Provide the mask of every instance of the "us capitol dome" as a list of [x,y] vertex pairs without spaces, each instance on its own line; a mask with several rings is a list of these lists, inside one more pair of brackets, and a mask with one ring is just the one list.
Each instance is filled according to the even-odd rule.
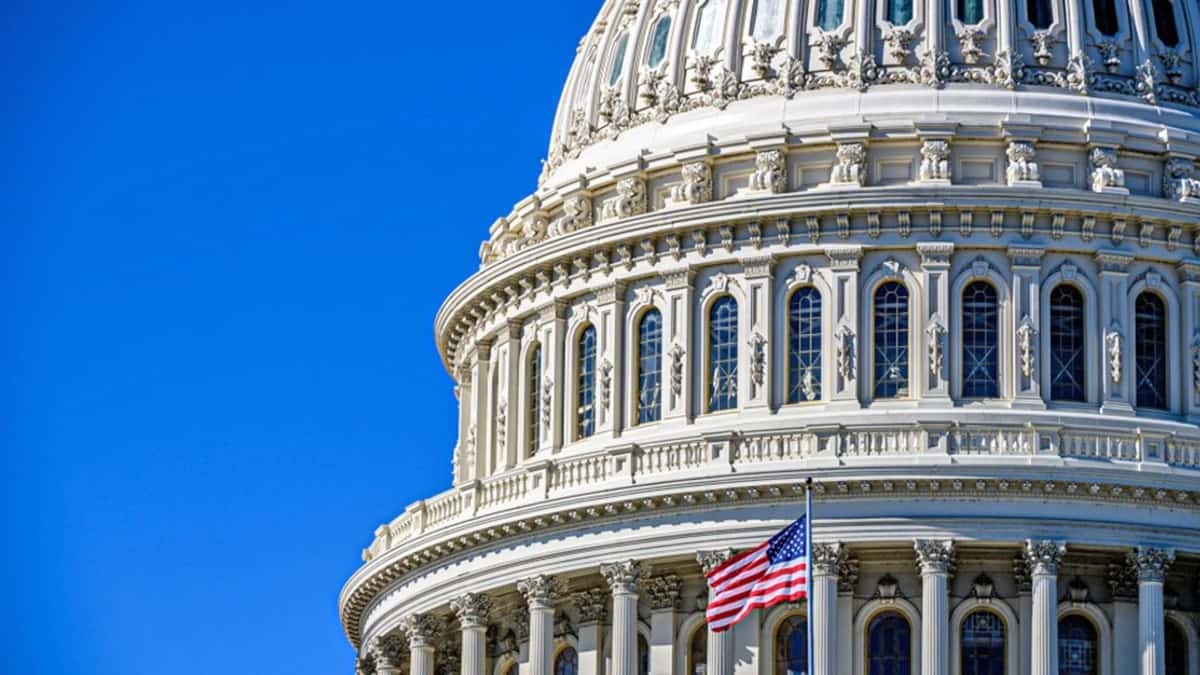
[[[436,317],[436,340],[460,403],[452,487],[413,505],[379,528],[339,598],[340,615],[361,675],[793,675],[805,671],[805,629],[812,606],[814,675],[1199,675],[1200,649],[1200,2],[1172,0],[608,0],[581,41],[560,101],[538,189],[493,223],[480,248],[480,268],[451,294]],[[802,513],[808,477],[816,505],[811,600],[754,612],[730,632],[707,633],[705,570],[766,538]]]

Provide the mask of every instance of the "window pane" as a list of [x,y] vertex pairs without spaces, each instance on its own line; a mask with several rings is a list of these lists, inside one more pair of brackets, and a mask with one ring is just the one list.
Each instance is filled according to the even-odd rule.
[[579,438],[586,438],[594,434],[595,420],[595,389],[596,331],[594,327],[588,326],[581,335],[578,346],[577,369],[578,376],[577,411],[577,433]]
[[909,360],[908,289],[898,282],[887,282],[875,292],[874,353],[875,398],[882,399],[905,397],[909,392]]
[[982,22],[984,18],[984,13],[983,0],[957,0],[957,17],[963,24],[976,24]]
[[643,316],[639,325],[637,423],[653,422],[661,419],[662,346],[662,322],[661,313],[656,309],[652,309]]
[[906,619],[896,613],[885,613],[872,620],[868,630],[868,675],[911,675],[910,649],[910,627]]
[[671,25],[671,18],[664,16],[656,24],[652,38],[651,47],[648,60],[648,64],[652,69],[661,64],[665,57],[667,48]]
[[709,317],[710,323],[709,339],[710,353],[710,411],[719,411],[737,408],[737,361],[738,357],[737,334],[737,301],[728,295],[717,300],[711,308]]
[[1165,45],[1171,47],[1178,46],[1179,38],[1175,20],[1174,7],[1174,0],[1153,0],[1152,4],[1157,37]]
[[1026,8],[1028,21],[1036,28],[1041,29],[1049,28],[1053,21],[1053,13],[1050,4],[1050,0],[1027,0]]
[[807,629],[806,618],[802,616],[793,616],[784,620],[777,630],[775,638],[775,664],[774,675],[807,675]]
[[569,646],[560,651],[555,660],[554,667],[555,675],[578,675],[578,655],[575,649]]
[[1051,387],[1051,399],[1063,401],[1085,401],[1084,306],[1082,294],[1074,286],[1060,285],[1054,289],[1050,297]]
[[961,631],[961,675],[1005,675],[1005,631],[1003,622],[999,616],[989,611],[976,611],[963,620]]
[[911,21],[913,12],[913,4],[912,0],[887,0],[887,20],[894,25],[903,25]]
[[1115,0],[1093,0],[1093,13],[1095,18],[1096,26],[1103,34],[1110,36],[1115,35],[1119,29]]
[[832,30],[838,28],[843,22],[843,16],[844,0],[819,0],[817,15],[817,25],[823,30]]
[[1077,615],[1072,615],[1061,620],[1058,627],[1059,675],[1098,675],[1098,665],[1097,642],[1095,627],[1086,619]]
[[805,287],[793,292],[789,304],[789,316],[788,403],[818,400],[821,395],[821,296],[815,288]]
[[721,35],[724,28],[726,0],[708,0],[699,11],[694,43],[694,50],[701,55],[711,55],[715,48],[721,44]]
[[538,345],[533,347],[527,367],[527,394],[528,398],[526,408],[527,412],[526,421],[527,437],[528,441],[527,448],[528,455],[532,456],[536,453],[540,442],[541,418],[541,398],[540,394],[541,372],[541,349]]
[[976,280],[964,289],[962,300],[962,365],[963,371],[962,396],[972,398],[994,398],[999,396],[998,372],[999,368],[999,311],[997,293],[992,284]]
[[613,86],[619,81],[623,73],[626,52],[629,38],[627,33],[621,35],[617,42],[612,63],[612,68],[610,72],[609,85]]
[[783,30],[784,10],[784,0],[757,0],[754,7],[751,35],[756,41],[761,42],[769,40],[781,34]]
[[1137,406],[1150,408],[1167,409],[1167,326],[1165,305],[1159,296],[1149,292],[1140,294],[1135,304],[1136,359],[1136,380]]

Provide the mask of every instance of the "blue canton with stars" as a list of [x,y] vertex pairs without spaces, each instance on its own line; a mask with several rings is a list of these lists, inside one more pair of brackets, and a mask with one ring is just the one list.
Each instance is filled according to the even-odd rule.
[[806,518],[802,517],[775,535],[769,541],[767,551],[769,564],[773,565],[799,559],[805,557],[806,531]]

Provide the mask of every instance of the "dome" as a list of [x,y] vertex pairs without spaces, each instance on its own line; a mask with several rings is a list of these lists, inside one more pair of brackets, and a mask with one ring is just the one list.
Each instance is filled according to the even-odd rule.
[[[1173,0],[628,0],[606,2],[579,49],[560,102],[547,161],[535,191],[494,222],[480,248],[480,268],[448,296],[435,319],[436,339],[460,406],[449,486],[378,526],[338,601],[360,673],[383,675],[791,675],[805,670],[803,632],[813,622],[813,675],[887,673],[1195,673],[1200,667],[1200,181],[1199,6]],[[815,501],[810,597],[755,611],[731,631],[708,633],[706,572],[789,524],[810,495]]]

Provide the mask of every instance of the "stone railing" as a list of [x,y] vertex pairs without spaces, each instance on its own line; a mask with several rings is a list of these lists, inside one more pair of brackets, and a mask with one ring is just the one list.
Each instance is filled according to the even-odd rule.
[[1176,468],[1200,470],[1200,439],[1181,438],[1170,434],[1145,435],[1139,430],[1079,430],[1029,424],[1005,426],[914,424],[890,428],[848,429],[837,426],[784,432],[724,433],[643,446],[628,444],[597,452],[531,461],[506,473],[467,484],[412,505],[394,521],[377,529],[375,540],[362,554],[367,562],[405,542],[445,526],[524,505],[626,485],[670,482],[684,476],[777,470],[812,459],[857,462],[879,457],[1011,457],[1079,459],[1116,463],[1155,463]]

